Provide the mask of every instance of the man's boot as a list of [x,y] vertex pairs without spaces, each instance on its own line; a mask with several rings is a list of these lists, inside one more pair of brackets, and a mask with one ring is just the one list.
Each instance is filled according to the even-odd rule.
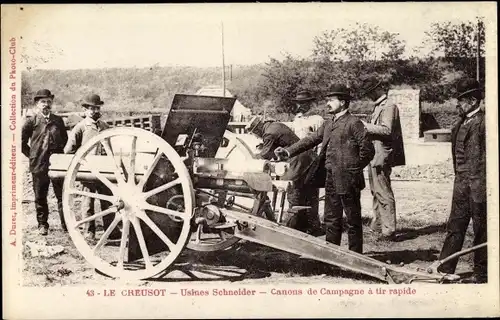
[[307,219],[306,212],[311,208],[304,206],[293,206],[286,211],[283,218],[283,222],[287,227],[295,229],[299,231],[306,232],[307,230]]

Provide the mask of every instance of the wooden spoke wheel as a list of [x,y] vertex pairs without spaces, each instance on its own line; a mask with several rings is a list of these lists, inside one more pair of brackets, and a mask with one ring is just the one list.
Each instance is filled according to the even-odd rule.
[[[192,233],[190,240],[187,245],[188,248],[197,251],[209,252],[225,250],[231,247],[241,239],[234,236],[234,226],[225,222],[224,217],[220,217],[218,222],[212,225],[204,225],[200,224],[196,225],[196,231]],[[243,161],[246,159],[253,159],[254,155],[250,146],[236,134],[230,131],[226,131],[223,140],[224,140],[223,147],[219,148],[216,158],[233,159],[236,161]],[[233,201],[232,207],[236,209],[251,214],[253,205],[255,206],[256,199],[251,200],[250,209],[243,198],[240,197],[228,196],[226,203]],[[203,193],[209,192],[215,196],[215,193],[207,190]],[[198,216],[203,215],[202,211],[198,211]]]
[[[194,210],[194,191],[189,173],[182,160],[173,148],[160,137],[143,129],[123,127],[107,129],[91,139],[78,150],[70,163],[64,183],[63,196],[63,210],[69,234],[77,249],[91,265],[103,273],[111,277],[129,280],[147,279],[160,273],[172,265],[185,246],[191,234],[191,220]],[[167,202],[174,196],[177,202],[182,198],[182,207],[175,210],[167,208]],[[95,238],[88,237],[92,224],[96,225],[101,217],[103,221],[102,231],[96,226]],[[94,206],[98,201],[101,208],[91,215],[85,213],[89,207]],[[83,190],[79,190],[79,184],[83,185]]]

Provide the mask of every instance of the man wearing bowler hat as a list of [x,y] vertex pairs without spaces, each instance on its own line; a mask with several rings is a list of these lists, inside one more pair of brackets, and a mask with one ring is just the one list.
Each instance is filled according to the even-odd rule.
[[[459,82],[457,88],[457,108],[461,116],[459,120],[452,129],[452,152],[455,177],[451,212],[447,224],[447,233],[439,259],[441,260],[461,250],[469,223],[472,218],[474,236],[473,245],[478,245],[487,242],[487,210],[486,187],[486,148],[485,115],[481,107],[482,91],[478,82],[474,79],[466,79]],[[487,283],[487,251],[485,247],[474,252],[474,267],[472,277],[462,280],[468,283]],[[454,259],[442,265],[440,271],[446,273],[454,273],[457,265],[458,260]]]
[[[312,150],[296,156],[290,159],[288,172],[281,179],[292,181],[291,185],[287,189],[287,197],[289,204],[289,208],[300,206],[303,207],[310,207],[310,209],[299,211],[294,219],[289,219],[287,223],[288,226],[315,236],[319,236],[323,234],[321,228],[318,212],[319,193],[317,189],[304,186],[300,178],[310,164],[317,156]],[[260,116],[254,116],[247,126],[246,131],[257,136],[263,140],[262,147],[257,157],[268,160],[275,158],[274,150],[279,147],[287,147],[300,140],[297,136],[289,127],[282,123],[271,120],[266,121]]]
[[371,229],[379,235],[379,239],[393,240],[396,232],[396,203],[393,191],[391,185],[390,175],[393,167],[398,166],[405,165],[405,156],[401,125],[398,106],[387,101],[388,86],[387,82],[377,78],[373,77],[366,79],[364,85],[364,95],[369,97],[373,101],[375,106],[369,122],[364,124],[374,145],[375,151],[375,155],[368,168],[370,187],[373,198],[373,206],[374,218],[371,224]]
[[[98,94],[89,94],[83,98],[81,104],[85,111],[85,118],[75,125],[69,135],[68,141],[63,151],[68,154],[73,154],[84,144],[100,132],[109,128],[108,124],[101,120],[101,107],[104,103]],[[95,214],[95,198],[89,197],[84,197],[81,204],[82,218],[87,218]],[[94,193],[96,192],[101,194],[110,195],[110,190],[101,183],[97,182],[84,182],[83,185],[83,191]],[[94,240],[96,230],[95,219],[85,225],[85,238],[89,240]],[[103,216],[104,227],[108,226],[114,218],[112,214]],[[111,205],[108,201],[100,200],[101,211],[108,209]],[[100,154],[103,150],[103,146],[99,145],[95,149],[95,154]],[[118,237],[118,232],[116,228],[109,238],[114,238]]]
[[[311,149],[320,143],[324,144],[319,156],[320,163],[324,163],[326,175],[317,175],[323,180],[325,187],[325,213],[324,220],[326,228],[326,241],[340,246],[343,226],[343,213],[345,212],[347,219],[349,249],[359,253],[363,253],[363,240],[360,197],[361,190],[365,188],[363,169],[375,155],[373,145],[368,138],[367,132],[362,122],[348,111],[349,105],[352,98],[350,91],[346,86],[338,84],[332,86],[326,96],[327,104],[333,117],[321,126],[318,131],[285,148],[276,148],[275,153],[279,159],[286,159]],[[309,181],[309,176],[305,176],[304,180]]]
[[303,90],[298,92],[296,96],[292,100],[293,103],[295,103],[295,107],[294,111],[295,115],[294,119],[292,123],[292,128],[297,136],[301,139],[305,137],[313,132],[317,131],[324,121],[323,116],[310,114],[312,108],[313,108],[317,105],[316,99],[311,93],[311,91]]
[[66,227],[62,207],[62,180],[51,180],[48,175],[49,161],[50,156],[55,153],[63,153],[64,146],[67,141],[67,132],[62,118],[51,113],[54,96],[48,89],[43,89],[36,92],[34,99],[35,105],[35,112],[31,115],[26,117],[22,129],[22,153],[29,158],[29,167],[32,174],[38,228],[40,235],[47,235],[49,230],[48,217],[49,212],[48,208],[47,197],[50,183],[52,183],[53,190],[57,200],[62,229],[66,231]]

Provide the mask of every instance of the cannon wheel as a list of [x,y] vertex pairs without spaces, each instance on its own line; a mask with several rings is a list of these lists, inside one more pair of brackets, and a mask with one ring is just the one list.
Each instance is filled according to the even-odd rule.
[[[206,233],[200,224],[197,228],[196,232],[193,232],[189,242],[188,242],[187,247],[192,250],[206,252],[225,250],[231,247],[238,242],[239,242],[240,238],[234,236],[231,231],[232,227],[216,230],[216,233]],[[254,156],[249,145],[247,145],[244,140],[238,138],[238,135],[230,131],[226,130],[223,138],[229,140],[227,146],[218,150],[216,157],[223,158],[229,158],[236,153],[240,153],[246,159],[252,159]],[[247,213],[251,213],[249,209]]]
[[[162,272],[172,264],[184,248],[191,234],[190,225],[194,207],[194,192],[189,173],[182,160],[173,148],[160,137],[143,129],[123,127],[107,129],[91,139],[77,151],[71,162],[64,182],[63,197],[63,210],[70,237],[79,251],[90,264],[103,273],[111,277],[129,280],[138,280],[150,278]],[[111,202],[110,208],[83,219],[77,220],[73,204],[74,197],[78,195]],[[182,189],[184,211],[180,212],[153,205],[146,201],[150,197],[173,187]],[[95,177],[111,191],[111,195],[87,192],[76,189],[77,174],[83,164]],[[147,191],[146,183],[160,160],[165,158],[169,161],[177,178]],[[82,225],[108,215],[112,217],[110,224],[94,245],[87,240],[79,229]],[[114,177],[117,182],[112,182],[101,172],[97,165],[87,162],[87,156],[100,145],[103,147],[110,162],[114,164]],[[141,224],[146,226],[160,238],[169,250],[159,257],[149,254]],[[151,212],[160,216],[165,215],[178,218],[181,222],[177,222],[178,236],[170,238],[161,230],[162,226],[151,219]],[[142,164],[145,171],[142,176],[136,175],[138,147],[142,142],[149,146],[145,153],[149,153],[153,163]],[[133,232],[135,235],[142,255],[141,259],[132,263],[127,262],[126,254]],[[121,237],[119,241],[119,248],[114,247],[114,256],[103,258],[100,251],[111,248],[109,236],[115,229],[121,229]],[[114,145],[125,141],[126,152],[113,152]]]

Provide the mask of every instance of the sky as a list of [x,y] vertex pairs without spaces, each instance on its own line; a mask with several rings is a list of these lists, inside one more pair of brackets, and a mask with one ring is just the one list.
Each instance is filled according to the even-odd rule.
[[299,57],[307,57],[312,53],[313,38],[323,31],[365,22],[379,27],[383,30],[399,33],[400,39],[406,41],[408,52],[420,45],[432,22],[474,20],[475,16],[491,14],[491,8],[479,3],[351,3],[322,4],[314,3],[291,4],[204,4],[120,5],[116,4],[100,5],[23,5],[18,5],[15,34],[22,38],[21,46],[29,59],[27,65],[41,69],[70,69],[116,67],[140,67],[181,65],[203,67],[220,66],[222,62],[221,51],[221,23],[224,25],[225,64],[246,65],[268,62],[270,57],[281,59],[286,52]]

